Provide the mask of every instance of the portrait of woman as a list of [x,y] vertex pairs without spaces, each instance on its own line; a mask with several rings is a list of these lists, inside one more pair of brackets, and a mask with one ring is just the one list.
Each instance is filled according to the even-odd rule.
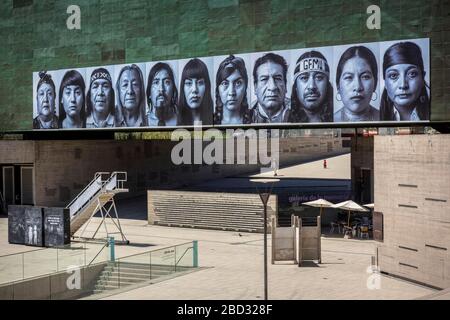
[[61,82],[59,93],[59,128],[84,128],[86,119],[85,114],[85,83],[81,74],[75,70],[66,72]]
[[383,91],[380,110],[381,116],[381,120],[390,121],[409,121],[430,120],[430,99],[427,90],[428,85],[425,81],[426,72],[424,68],[424,64],[420,47],[416,44],[412,42],[401,42],[393,45],[386,50],[383,59],[383,76],[385,83],[385,88]]
[[212,125],[212,108],[211,85],[207,67],[204,62],[199,59],[195,58],[190,60],[185,66],[182,72],[180,83],[179,114],[180,116],[179,125],[193,125],[201,120],[202,125]]
[[380,114],[378,110],[370,103],[378,99],[376,91],[378,80],[378,68],[375,56],[371,50],[364,46],[352,46],[345,51],[341,56],[337,67],[336,74],[337,101],[342,101],[343,108],[334,113],[334,122],[380,121]]
[[37,111],[38,115],[33,120],[33,129],[58,129],[58,118],[55,113],[55,104],[56,94],[55,85],[51,75],[46,72],[39,72],[39,81],[37,85],[36,98],[37,107]]
[[218,125],[223,124],[247,124],[251,123],[251,118],[249,112],[249,107],[247,97],[248,77],[244,59],[230,55],[220,63],[216,76],[215,102],[216,101],[214,116],[214,124]]

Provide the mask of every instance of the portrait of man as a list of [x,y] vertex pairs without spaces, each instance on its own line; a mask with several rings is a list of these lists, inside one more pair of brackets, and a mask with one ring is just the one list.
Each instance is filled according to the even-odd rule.
[[148,75],[147,90],[146,92],[149,109],[147,115],[148,126],[176,126],[178,121],[177,111],[178,91],[175,84],[174,74],[172,68],[166,63],[159,62],[152,67]]
[[294,71],[294,80],[291,97],[291,108],[292,116],[295,122],[308,123],[333,122],[333,88],[330,82],[330,69],[326,59],[319,51],[309,51],[301,55],[297,61]]
[[257,100],[252,109],[252,123],[283,123],[290,122],[290,100],[286,97],[287,89],[287,72],[288,66],[286,60],[280,55],[273,53],[268,53],[256,60],[253,71],[254,90]]
[[65,73],[61,82],[59,93],[60,100],[59,103],[59,128],[85,128],[85,83],[82,75],[76,70],[70,70]]
[[141,69],[136,64],[132,64],[124,67],[121,69],[117,78],[116,87],[116,91],[118,95],[118,98],[116,102],[115,119],[115,127],[142,127],[147,125],[145,114],[145,90],[143,77]]
[[90,80],[90,86],[87,95],[86,103],[87,111],[86,128],[110,128],[115,126],[114,115],[115,107],[114,109],[115,94],[112,85],[112,79],[108,70],[104,68],[98,68],[93,71]]

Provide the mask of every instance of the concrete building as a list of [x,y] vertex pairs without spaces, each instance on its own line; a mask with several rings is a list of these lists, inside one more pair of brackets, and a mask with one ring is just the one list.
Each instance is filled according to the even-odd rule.
[[374,141],[374,165],[375,181],[374,185],[375,211],[382,213],[382,241],[377,248],[378,264],[381,271],[440,288],[450,287],[450,135],[411,135],[409,136],[375,136]]

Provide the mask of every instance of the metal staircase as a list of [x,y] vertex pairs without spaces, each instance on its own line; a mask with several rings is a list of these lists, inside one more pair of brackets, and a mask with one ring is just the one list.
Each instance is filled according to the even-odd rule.
[[77,196],[66,208],[70,209],[71,225],[71,236],[73,237],[78,230],[84,225],[85,226],[79,237],[82,238],[85,231],[91,220],[97,212],[100,212],[102,220],[97,229],[91,238],[93,239],[102,225],[104,225],[106,233],[108,237],[114,233],[108,231],[106,224],[106,219],[110,218],[121,236],[123,241],[128,243],[122,231],[114,200],[114,196],[119,193],[128,192],[128,190],[122,186],[127,180],[127,172],[115,172],[111,173],[105,172],[97,172],[92,180]]

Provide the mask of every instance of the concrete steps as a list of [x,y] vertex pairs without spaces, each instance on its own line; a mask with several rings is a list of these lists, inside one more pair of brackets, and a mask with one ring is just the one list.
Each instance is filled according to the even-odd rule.
[[245,194],[223,193],[171,191],[149,191],[148,196],[149,219],[154,225],[185,227],[212,229],[231,231],[254,232],[263,232],[263,206],[259,197],[257,194]]
[[119,263],[109,263],[104,269],[100,275],[94,287],[93,294],[105,293],[105,291],[114,290],[132,285],[134,285],[178,272],[185,271],[191,268],[183,267],[178,267],[175,271],[174,266],[156,265],[121,262]]

